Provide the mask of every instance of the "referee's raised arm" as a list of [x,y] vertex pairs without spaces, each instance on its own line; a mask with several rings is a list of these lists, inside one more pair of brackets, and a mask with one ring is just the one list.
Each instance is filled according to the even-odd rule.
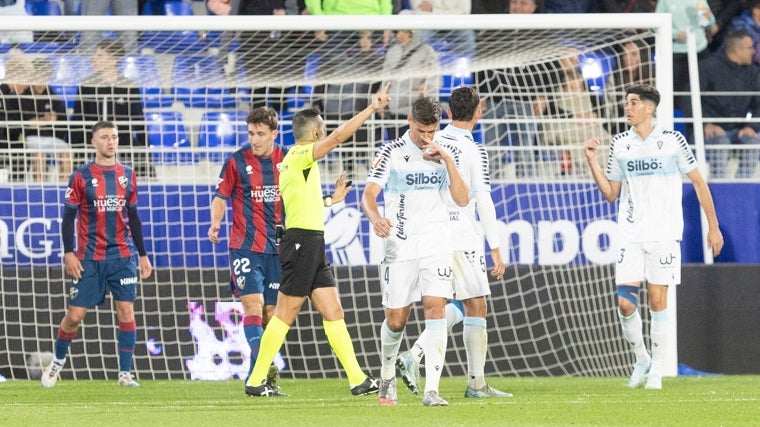
[[388,104],[390,100],[388,93],[391,83],[388,81],[381,91],[374,95],[372,103],[362,111],[358,113],[348,121],[342,124],[322,140],[317,141],[314,145],[312,156],[314,160],[319,160],[341,143],[350,138],[364,123],[368,119],[377,111],[382,111]]

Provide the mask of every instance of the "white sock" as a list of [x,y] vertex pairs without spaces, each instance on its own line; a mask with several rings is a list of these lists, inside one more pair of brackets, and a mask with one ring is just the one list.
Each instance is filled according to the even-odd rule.
[[447,325],[447,329],[450,333],[455,325],[461,322],[465,319],[464,314],[461,310],[457,305],[458,304],[448,303],[445,310]]
[[422,333],[426,336],[422,343],[426,359],[425,368],[425,392],[430,391],[438,391],[441,375],[444,367],[445,355],[447,344],[447,332],[445,319],[429,319],[425,321],[425,331]]
[[409,351],[410,355],[416,364],[420,364],[423,357],[424,357],[425,353],[424,347],[424,343],[428,335],[424,329],[423,331],[414,343],[412,347]]
[[468,384],[471,389],[479,390],[485,386],[484,371],[484,367],[486,359],[487,346],[488,342],[486,328],[486,319],[478,317],[464,317],[464,324],[463,335],[467,358],[467,366]]
[[635,355],[637,362],[642,362],[648,360],[650,357],[645,346],[643,334],[643,324],[638,310],[627,317],[624,317],[618,309],[618,315],[620,319],[624,338],[628,341]]
[[669,342],[667,323],[668,317],[668,311],[667,309],[657,312],[650,311],[651,320],[650,329],[650,333],[652,357],[652,365],[651,372],[661,375],[665,367],[667,350]]
[[383,321],[380,332],[381,338],[381,379],[390,379],[395,377],[395,362],[401,343],[403,335],[403,331],[395,332],[391,331],[387,326],[386,321]]

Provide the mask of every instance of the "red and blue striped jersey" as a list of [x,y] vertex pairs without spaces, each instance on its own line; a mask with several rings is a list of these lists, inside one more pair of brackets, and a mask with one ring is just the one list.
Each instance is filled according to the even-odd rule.
[[279,253],[276,244],[276,224],[284,221],[284,210],[279,187],[279,166],[288,149],[275,144],[272,154],[266,157],[259,157],[254,154],[249,144],[245,144],[228,158],[223,166],[219,176],[215,195],[226,200],[231,198],[233,219],[229,237],[229,248],[250,250],[257,253]]
[[136,253],[129,226],[127,208],[137,204],[137,186],[136,175],[130,167],[117,163],[111,167],[104,167],[90,161],[72,174],[65,195],[65,205],[78,209],[77,240],[76,254],[79,259],[94,260],[96,261],[129,257]]

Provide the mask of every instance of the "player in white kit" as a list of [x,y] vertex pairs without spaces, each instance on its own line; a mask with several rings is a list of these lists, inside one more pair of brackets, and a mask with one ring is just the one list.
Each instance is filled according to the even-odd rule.
[[[491,193],[488,157],[484,146],[475,142],[471,132],[482,114],[479,94],[473,87],[459,87],[452,92],[449,102],[449,115],[453,122],[435,134],[435,142],[454,155],[458,169],[470,189],[470,201],[467,206],[461,207],[449,202],[449,227],[455,237],[453,241],[454,258],[453,283],[455,298],[463,304],[464,314],[460,308],[460,304],[451,303],[446,306],[448,330],[460,321],[464,322],[463,335],[467,358],[468,385],[464,397],[511,397],[512,395],[493,388],[485,382],[484,373],[488,344],[486,328],[486,296],[491,294],[488,280],[484,249],[484,232],[491,249],[491,258],[494,266],[491,275],[501,279],[506,268],[500,254],[496,215]],[[425,352],[418,339],[409,352],[401,353],[397,359],[397,367],[408,388],[415,394],[419,385],[419,364]]]
[[[380,275],[383,285],[382,299],[386,317],[380,329],[381,343],[381,380],[379,399],[380,405],[395,405],[397,401],[395,374],[395,363],[412,303],[422,300],[425,320],[424,347],[428,356],[429,367],[426,371],[426,381],[423,406],[447,406],[447,402],[438,395],[438,386],[443,368],[447,337],[445,314],[445,303],[452,295],[452,253],[451,236],[448,230],[448,197],[461,207],[468,203],[468,188],[457,170],[453,156],[432,142],[441,117],[440,105],[433,98],[423,97],[415,101],[408,119],[409,129],[401,138],[387,142],[381,147],[371,167],[361,202],[362,208],[377,236],[385,239],[385,256],[380,268]],[[384,215],[379,212],[377,198],[383,191],[385,210]]]
[[[631,345],[636,361],[628,385],[633,388],[643,385],[649,389],[661,389],[667,344],[672,339],[667,331],[668,309],[667,300],[668,286],[680,284],[681,258],[680,244],[684,225],[682,207],[682,174],[686,175],[691,181],[708,222],[707,244],[717,256],[724,245],[710,191],[697,167],[697,162],[684,137],[678,132],[664,129],[656,124],[655,111],[660,99],[657,89],[649,85],[634,85],[627,88],[625,112],[630,129],[612,137],[605,175],[595,157],[601,141],[597,137],[584,142],[585,155],[597,186],[609,203],[619,199],[618,219],[620,247],[616,267],[616,279],[619,313],[624,337]],[[651,321],[650,325],[651,357],[645,346],[638,304],[639,289],[646,280]]]

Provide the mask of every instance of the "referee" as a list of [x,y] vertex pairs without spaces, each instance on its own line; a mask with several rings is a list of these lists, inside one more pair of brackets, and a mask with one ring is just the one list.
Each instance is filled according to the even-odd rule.
[[293,130],[297,144],[292,147],[281,163],[279,187],[284,203],[287,230],[281,244],[282,279],[273,316],[263,334],[258,358],[245,386],[245,394],[253,396],[277,396],[282,394],[266,381],[267,371],[276,353],[281,346],[289,329],[308,297],[322,316],[325,333],[331,346],[346,372],[353,396],[378,392],[378,380],[366,375],[357,362],[352,341],[347,329],[337,289],[337,284],[325,255],[323,208],[344,199],[348,188],[343,174],[336,183],[335,200],[328,198],[323,199],[320,172],[317,161],[355,133],[374,112],[383,110],[389,101],[388,91],[390,84],[386,85],[374,98],[371,105],[327,135],[324,121],[316,110],[301,110],[293,117]]

